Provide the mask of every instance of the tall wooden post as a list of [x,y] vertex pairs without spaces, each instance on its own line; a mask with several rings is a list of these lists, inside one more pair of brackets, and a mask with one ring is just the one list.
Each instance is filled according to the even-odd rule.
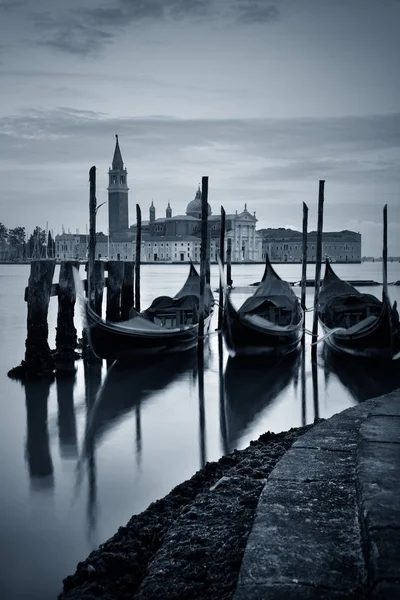
[[134,262],[130,261],[126,261],[124,264],[124,274],[122,286],[121,297],[121,318],[123,321],[129,319],[129,314],[130,310],[134,305],[134,293],[133,289],[134,283]]
[[231,274],[232,250],[231,239],[227,239],[227,261],[226,259],[227,266],[227,276],[226,278],[227,286],[232,287],[232,283],[233,283]]
[[96,248],[96,171],[96,167],[92,166],[89,173],[90,192],[89,205],[89,236],[88,259],[88,299],[89,305],[93,310],[95,305],[94,288],[94,283],[93,279]]
[[137,226],[136,237],[136,245],[135,268],[135,308],[139,313],[141,309],[140,304],[140,270],[141,248],[141,211],[140,206],[136,203]]
[[199,311],[199,325],[198,332],[199,340],[203,340],[204,336],[204,320],[205,300],[206,278],[207,260],[208,226],[208,176],[202,176],[202,208],[201,213],[202,217],[201,230],[200,268],[200,288]]
[[383,211],[383,249],[382,258],[383,280],[383,294],[387,296],[388,292],[387,287],[387,270],[388,248],[388,232],[387,209],[387,205],[385,205]]
[[[221,219],[220,242],[220,247],[219,252],[220,258],[222,265],[224,265],[225,259],[225,228],[226,214],[224,209],[221,205]],[[218,328],[220,331],[222,327],[223,313],[224,294],[223,291],[223,283],[220,276],[219,295],[219,299],[218,322]]]
[[324,194],[324,189],[325,181],[320,179],[319,184],[318,209],[317,238],[316,259],[315,280],[314,303],[312,338],[313,345],[312,346],[312,356],[313,360],[316,360],[317,352],[317,347],[316,343],[318,338],[318,307],[320,284],[322,253],[322,242],[323,220]]
[[120,261],[109,261],[108,264],[107,293],[107,297],[106,320],[113,322],[117,322],[121,320],[121,293],[124,274],[124,262]]
[[57,369],[68,370],[73,370],[74,366],[74,361],[76,357],[77,333],[74,323],[74,317],[76,297],[76,293],[73,272],[73,268],[79,269],[79,261],[63,261],[60,267],[58,301],[58,308],[56,334],[56,363]]
[[[303,248],[302,251],[302,265],[301,288],[301,304],[305,312],[306,306],[306,293],[307,271],[307,248],[308,226],[308,207],[303,201],[303,214],[302,237]],[[305,316],[304,314],[303,331],[304,336],[305,324]]]
[[105,283],[104,276],[104,271],[105,263],[97,259],[94,263],[93,277],[94,291],[94,310],[98,316],[102,317],[102,311],[103,295]]

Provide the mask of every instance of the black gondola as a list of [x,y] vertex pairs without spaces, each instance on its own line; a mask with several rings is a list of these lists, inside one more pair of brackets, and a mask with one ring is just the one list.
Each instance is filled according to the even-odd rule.
[[[93,351],[98,357],[107,359],[127,361],[144,359],[151,356],[181,352],[185,351],[196,346],[198,338],[198,323],[200,292],[200,276],[191,263],[189,275],[182,289],[172,298],[168,296],[161,296],[155,299],[149,308],[139,313],[132,310],[132,316],[129,320],[115,323],[104,320],[100,317],[86,304],[86,315],[89,334],[89,341]],[[204,306],[205,312],[204,333],[208,332],[213,312],[214,299],[210,288],[207,284],[205,289]]]
[[400,336],[399,317],[395,304],[392,308],[387,293],[384,288],[382,301],[370,294],[363,294],[350,284],[340,279],[334,272],[328,260],[326,260],[325,274],[320,290],[318,308],[318,316],[324,332],[324,341],[333,351],[363,358],[390,360],[396,358],[400,351]]
[[224,337],[229,351],[232,356],[252,356],[262,354],[277,357],[282,357],[294,351],[298,346],[302,338],[304,313],[299,300],[288,282],[282,280],[274,270],[267,255],[264,274],[260,283],[251,297],[246,300],[238,310],[234,308],[231,302],[228,289],[225,295],[225,306],[223,328]]

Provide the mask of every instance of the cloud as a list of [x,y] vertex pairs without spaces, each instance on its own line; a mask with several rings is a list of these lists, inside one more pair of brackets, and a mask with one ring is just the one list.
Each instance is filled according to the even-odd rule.
[[96,55],[104,46],[112,41],[113,35],[106,31],[85,25],[72,15],[62,18],[57,18],[47,13],[42,13],[34,15],[34,22],[36,27],[42,34],[42,38],[36,42],[37,45],[46,46],[62,51],[76,55],[87,56]]
[[26,4],[26,2],[14,0],[2,0],[4,1],[0,1],[0,12],[10,12],[15,10]]
[[[97,167],[99,198],[106,199],[107,173],[112,157],[115,133],[119,134],[122,153],[129,175],[131,211],[138,201],[146,211],[153,196],[159,211],[170,197],[175,215],[181,213],[194,194],[197,183],[203,174],[210,176],[210,200],[215,211],[222,202],[227,212],[233,212],[247,201],[250,211],[256,210],[261,227],[280,226],[289,222],[301,229],[301,201],[306,201],[310,209],[310,228],[315,227],[318,179],[326,177],[325,224],[330,229],[357,228],[372,243],[364,248],[366,254],[377,254],[379,244],[365,222],[381,223],[381,205],[388,202],[391,225],[400,223],[400,205],[398,201],[400,150],[400,114],[342,118],[273,120],[269,119],[182,119],[154,114],[144,118],[113,118],[104,113],[61,107],[50,111],[28,110],[0,118],[0,175],[4,184],[0,204],[4,222],[17,224],[22,210],[26,212],[27,225],[34,226],[39,219],[66,224],[71,227],[82,227],[87,217],[87,192],[88,170],[94,163]],[[396,251],[397,238],[391,233],[392,254],[400,253],[400,247]],[[101,227],[106,227],[106,211],[102,217]]]
[[257,24],[271,22],[277,20],[280,15],[279,9],[273,4],[267,0],[241,0],[236,6],[237,20],[242,23],[247,24]]
[[264,23],[274,21],[280,14],[275,5],[258,0],[201,0],[110,0],[109,5],[80,8],[71,8],[62,15],[34,14],[35,27],[44,35],[39,43],[65,52],[87,56],[97,54],[122,30],[128,27],[148,22],[196,20],[214,20],[221,19],[227,23],[233,20],[245,24]]

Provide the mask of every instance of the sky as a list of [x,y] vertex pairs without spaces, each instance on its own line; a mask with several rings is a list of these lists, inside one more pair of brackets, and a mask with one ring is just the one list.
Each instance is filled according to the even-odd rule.
[[[139,203],[145,220],[152,199],[161,218],[169,201],[174,214],[183,214],[203,175],[209,175],[209,201],[215,215],[222,204],[227,212],[255,211],[259,227],[301,227],[303,201],[309,206],[309,229],[316,228],[318,180],[325,179],[324,230],[349,229],[363,233],[362,254],[380,256],[382,243],[382,206],[389,205],[389,254],[400,256],[400,0],[68,0],[0,0],[0,220],[9,228],[24,225],[29,233],[36,227],[85,233],[88,222],[88,171],[93,164],[97,169],[97,203],[107,201],[108,173],[118,133],[122,155],[128,171],[130,223],[135,223],[135,204]],[[107,204],[98,211],[97,228],[107,233]]]

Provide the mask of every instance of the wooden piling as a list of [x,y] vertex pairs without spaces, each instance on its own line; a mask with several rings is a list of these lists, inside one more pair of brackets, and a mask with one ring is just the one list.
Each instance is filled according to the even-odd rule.
[[77,331],[74,324],[74,317],[76,297],[76,293],[73,272],[73,268],[79,269],[79,261],[63,261],[60,266],[58,294],[58,308],[56,332],[56,363],[57,369],[64,370],[74,370],[74,361],[77,356],[75,351],[77,343]]
[[[308,227],[308,207],[303,201],[303,214],[302,237],[302,241],[303,245],[302,252],[302,265],[301,288],[301,304],[304,311],[306,310],[306,293],[307,271],[307,249]],[[304,313],[303,330],[303,334],[304,336],[305,324],[305,315]]]
[[383,211],[383,246],[382,259],[383,281],[383,294],[387,296],[388,292],[387,287],[388,283],[387,282],[387,270],[388,248],[388,232],[387,209],[387,205],[385,205]]
[[[221,205],[221,220],[220,241],[219,254],[222,265],[224,265],[225,259],[225,228],[226,214],[224,209]],[[223,283],[220,276],[219,295],[219,299],[218,322],[218,329],[221,330],[222,326],[224,303]]]
[[199,321],[198,336],[202,341],[204,337],[204,320],[205,316],[204,312],[205,306],[204,302],[205,298],[207,261],[207,250],[208,228],[208,176],[202,176],[202,196],[201,213],[202,217],[201,230],[200,266],[200,288],[199,311]]
[[226,282],[228,287],[232,287],[233,281],[232,282],[231,269],[231,259],[232,253],[231,238],[226,241],[228,242],[227,247],[227,258],[226,262],[227,268],[227,273]]
[[92,166],[89,173],[90,192],[89,203],[89,236],[88,259],[88,299],[89,305],[93,310],[95,303],[93,274],[94,276],[94,266],[96,250],[96,171],[96,167]]
[[124,262],[120,261],[108,261],[107,296],[106,319],[112,322],[119,322],[121,319],[121,293],[124,276]]
[[28,283],[27,300],[27,333],[25,359],[19,366],[9,370],[8,375],[13,378],[24,379],[38,378],[52,375],[54,370],[54,360],[48,344],[48,311],[55,265],[55,260],[32,260],[31,265],[31,270]]
[[314,300],[313,326],[312,331],[312,359],[316,361],[317,352],[318,326],[318,307],[320,284],[322,253],[322,241],[323,221],[324,189],[325,181],[320,179],[319,184],[318,207],[317,240],[316,257]]
[[134,305],[134,273],[135,263],[132,261],[125,261],[124,264],[124,273],[122,285],[121,296],[121,318],[123,321],[129,319],[129,314],[130,310]]
[[140,312],[141,308],[140,301],[140,270],[141,248],[141,228],[142,224],[141,217],[141,211],[140,206],[136,204],[137,225],[136,238],[136,245],[135,268],[135,307],[136,311]]
[[93,277],[94,293],[94,310],[98,316],[102,316],[103,293],[104,291],[105,281],[104,277],[105,263],[97,259],[94,263]]

